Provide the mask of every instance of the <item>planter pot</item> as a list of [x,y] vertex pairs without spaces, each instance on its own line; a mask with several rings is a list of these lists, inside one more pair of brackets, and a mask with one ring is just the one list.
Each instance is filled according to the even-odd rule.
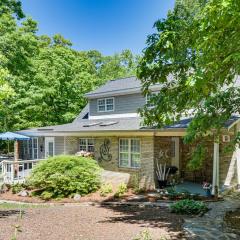
[[167,180],[158,180],[159,188],[161,189],[166,188],[167,184]]

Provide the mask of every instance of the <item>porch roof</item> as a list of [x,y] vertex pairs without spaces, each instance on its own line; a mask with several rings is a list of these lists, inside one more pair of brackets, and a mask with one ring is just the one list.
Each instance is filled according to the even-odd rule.
[[[122,132],[153,132],[151,133],[158,132],[168,132],[172,133],[182,131],[180,132],[185,132],[186,129],[191,122],[192,118],[183,119],[176,123],[172,125],[167,126],[159,130],[157,127],[149,127],[143,126],[141,117],[133,117],[131,118],[124,118],[104,119],[94,120],[84,119],[67,124],[52,126],[31,129],[19,131],[19,133],[29,136],[50,136],[52,133],[52,136],[56,136],[62,132],[65,136],[68,132],[69,134],[76,133],[92,133],[96,132],[98,133],[117,132],[115,133]],[[240,116],[232,116],[224,125],[225,128],[228,128],[240,120]]]

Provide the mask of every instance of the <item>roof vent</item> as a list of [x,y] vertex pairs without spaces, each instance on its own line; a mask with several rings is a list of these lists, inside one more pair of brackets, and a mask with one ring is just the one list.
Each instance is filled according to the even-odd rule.
[[112,121],[114,122],[109,122],[101,123],[100,126],[108,126],[113,125],[119,123],[116,121]]
[[91,123],[83,125],[83,127],[89,127],[99,125],[103,123],[101,122],[93,122],[95,123]]

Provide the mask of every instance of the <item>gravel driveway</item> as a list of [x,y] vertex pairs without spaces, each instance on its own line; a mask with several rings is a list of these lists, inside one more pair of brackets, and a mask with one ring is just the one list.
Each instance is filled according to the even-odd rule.
[[76,206],[54,206],[29,209],[25,209],[21,219],[17,210],[0,210],[0,240],[10,240],[14,232],[14,225],[18,224],[22,231],[17,234],[17,240],[132,240],[143,230],[148,229],[151,235],[153,240],[160,240],[162,236],[166,239],[184,239],[181,232],[182,219],[178,215],[170,214],[166,208],[141,208],[134,206],[130,207],[118,206],[92,206],[84,204]]

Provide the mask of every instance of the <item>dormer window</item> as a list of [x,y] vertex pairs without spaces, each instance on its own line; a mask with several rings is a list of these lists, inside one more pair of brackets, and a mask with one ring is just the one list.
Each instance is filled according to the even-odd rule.
[[146,95],[146,103],[147,107],[152,108],[155,106],[153,102],[151,101],[153,97],[157,94],[159,93],[157,92],[152,92]]
[[98,99],[97,102],[98,112],[109,112],[114,111],[114,98],[104,98],[102,99]]

